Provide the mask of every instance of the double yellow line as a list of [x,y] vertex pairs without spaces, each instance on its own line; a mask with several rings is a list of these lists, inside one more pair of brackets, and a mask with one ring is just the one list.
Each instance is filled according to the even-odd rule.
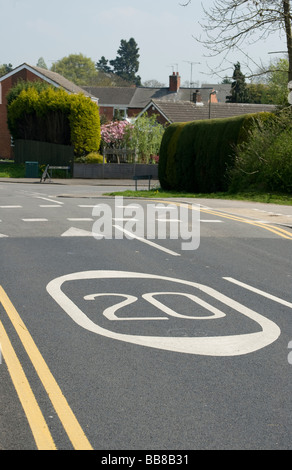
[[280,227],[275,226],[263,223],[263,222],[254,221],[250,219],[243,218],[235,215],[223,213],[222,212],[206,209],[202,209],[201,207],[200,211],[205,213],[210,214],[224,218],[225,218],[248,224],[259,227],[274,233],[279,236],[283,238],[292,240],[292,233]]
[[283,238],[287,239],[292,240],[292,233],[280,227],[256,221],[242,217],[231,214],[226,213],[210,209],[206,209],[202,208],[198,205],[193,205],[188,203],[177,202],[173,201],[162,200],[157,202],[171,205],[182,206],[180,205],[187,206],[193,210],[199,211],[202,213],[210,214],[219,217],[228,219],[262,228],[275,234]]
[[[0,285],[0,301],[16,331],[37,373],[66,432],[75,450],[93,450],[91,445],[85,435],[61,390],[49,369],[21,318],[2,287]],[[50,431],[25,374],[4,327],[0,320],[0,341],[2,353],[13,383],[27,418],[37,446],[38,450],[55,450],[57,449],[52,437]]]

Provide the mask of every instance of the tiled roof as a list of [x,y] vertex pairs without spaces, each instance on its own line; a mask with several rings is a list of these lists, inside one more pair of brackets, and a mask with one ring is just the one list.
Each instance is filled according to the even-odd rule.
[[77,93],[75,94],[81,93],[95,100],[96,100],[96,96],[92,95],[82,88],[76,85],[72,82],[59,74],[55,72],[35,66],[32,66],[28,64],[24,63],[5,75],[1,77],[0,81],[4,80],[8,77],[13,75],[18,72],[24,69],[29,70],[37,75],[41,78],[56,86],[64,89],[70,93]]
[[63,88],[69,92],[78,94],[79,93],[85,94],[87,96],[96,98],[91,93],[86,91],[85,89],[80,87],[76,85],[72,82],[61,75],[55,72],[35,66],[28,66],[32,69],[41,74],[50,80]]
[[247,104],[235,103],[215,103],[211,105],[211,118],[222,118],[236,116],[240,115],[257,113],[262,112],[272,112],[276,110],[277,106],[273,105],[263,104],[251,104],[245,103]]
[[[198,107],[193,103],[189,101],[179,101],[179,102],[164,100],[151,100],[151,104],[154,104],[157,110],[161,112],[168,121],[172,123],[175,122],[186,122],[194,120],[197,112]],[[204,108],[202,105],[200,108]]]
[[[106,106],[123,105],[129,108],[142,109],[148,104],[151,99],[155,99],[171,101],[190,101],[197,88],[181,88],[176,92],[170,92],[168,87],[159,88],[147,87],[93,87],[85,86],[84,89],[99,99],[99,104]],[[208,103],[211,88],[208,87],[199,89],[203,101]]]
[[109,105],[113,106],[116,105],[123,105],[128,107],[129,103],[131,102],[132,98],[135,93],[136,89],[135,87],[105,87],[87,86],[83,86],[84,90],[91,94],[99,99],[99,103],[102,107],[102,105]]
[[276,107],[272,105],[242,104],[216,103],[212,103],[210,109],[208,105],[197,105],[189,101],[172,102],[165,100],[151,100],[146,109],[153,104],[156,108],[170,123],[179,122],[185,122],[209,119],[209,112],[211,112],[211,118],[223,118],[247,114],[251,114],[266,111],[270,112],[276,109]]

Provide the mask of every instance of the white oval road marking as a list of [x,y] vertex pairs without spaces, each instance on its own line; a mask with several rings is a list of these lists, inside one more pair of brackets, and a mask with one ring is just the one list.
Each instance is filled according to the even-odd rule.
[[[233,300],[208,286],[189,281],[156,275],[140,273],[119,271],[102,271],[88,271],[69,274],[52,280],[47,286],[47,291],[65,312],[80,326],[91,332],[113,339],[138,345],[169,351],[190,354],[213,356],[237,356],[252,353],[269,345],[275,341],[281,333],[280,329],[275,323],[256,312]],[[172,337],[135,335],[118,333],[102,327],[93,322],[62,290],[62,286],[67,282],[81,280],[94,280],[112,279],[144,279],[159,281],[168,281],[179,285],[192,287],[207,294],[212,298],[217,300],[260,325],[263,331],[253,333],[224,336],[196,337]]]

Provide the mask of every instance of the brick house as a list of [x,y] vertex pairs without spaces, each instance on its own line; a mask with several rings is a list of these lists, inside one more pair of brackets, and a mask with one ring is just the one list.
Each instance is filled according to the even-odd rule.
[[64,89],[69,93],[82,93],[89,97],[98,103],[98,100],[86,91],[60,75],[54,72],[24,63],[0,78],[0,158],[5,159],[14,159],[13,151],[13,147],[9,130],[7,124],[7,104],[6,97],[11,88],[15,86],[19,80],[30,81],[44,81],[55,87]]
[[204,84],[201,88],[181,87],[181,78],[179,73],[174,72],[169,78],[169,86],[159,88],[149,87],[122,87],[118,88],[106,87],[84,87],[85,90],[95,96],[99,99],[100,116],[104,115],[107,121],[111,121],[117,113],[125,119],[136,117],[144,113],[157,115],[158,122],[162,124],[170,124],[174,122],[185,122],[202,119],[217,118],[222,118],[265,111],[271,111],[275,110],[275,106],[271,105],[226,103],[227,96],[230,95],[230,89],[231,85],[221,84]]
[[[161,100],[169,102],[196,101],[208,102],[210,94],[214,89],[209,86],[203,87],[198,89],[194,88],[181,87],[181,78],[179,73],[174,72],[169,78],[169,86],[159,88],[151,87],[96,87],[85,86],[83,89],[99,99],[99,103],[100,115],[105,117],[107,121],[111,121],[118,114],[124,119],[136,117],[148,105],[151,100]],[[217,95],[211,95],[212,102],[217,102]]]

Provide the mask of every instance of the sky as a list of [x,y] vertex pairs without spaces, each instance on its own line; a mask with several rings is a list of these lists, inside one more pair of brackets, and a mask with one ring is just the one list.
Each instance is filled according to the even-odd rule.
[[[0,40],[1,47],[0,64],[12,64],[14,68],[25,62],[35,66],[41,56],[49,69],[55,61],[72,54],[82,54],[96,62],[103,56],[109,60],[115,59],[122,39],[128,40],[134,38],[139,48],[140,64],[138,74],[143,82],[154,79],[167,85],[169,76],[174,72],[179,72],[182,83],[188,81],[198,82],[198,86],[208,83],[220,83],[226,75],[232,76],[235,62],[240,61],[243,74],[249,73],[244,68],[246,58],[237,53],[232,53],[222,64],[226,72],[221,72],[221,59],[208,57],[209,51],[194,39],[203,33],[200,24],[204,17],[200,0],[193,0],[188,7],[180,6],[183,0],[0,0],[1,23]],[[256,69],[256,64],[269,64],[272,59],[283,57],[283,54],[269,54],[273,52],[286,50],[285,40],[276,33],[266,41],[259,41],[247,50],[252,59],[249,65]],[[213,0],[204,0],[204,9],[213,4]]]

